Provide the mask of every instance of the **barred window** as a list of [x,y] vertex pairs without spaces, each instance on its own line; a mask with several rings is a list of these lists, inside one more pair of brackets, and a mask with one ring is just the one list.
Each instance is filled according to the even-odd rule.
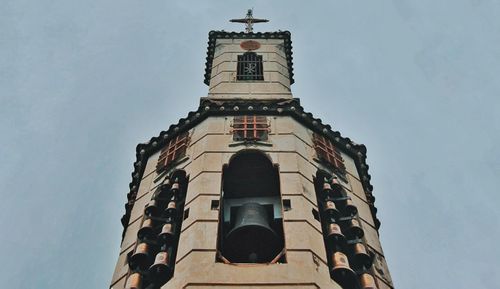
[[326,162],[335,168],[343,172],[345,171],[345,166],[341,155],[339,151],[335,148],[330,140],[321,135],[313,134],[313,139],[314,147],[316,151],[318,158]]
[[156,170],[159,172],[166,168],[180,158],[185,156],[188,142],[189,138],[188,135],[188,131],[179,135],[170,141],[161,151],[157,165]]
[[233,138],[234,141],[253,140],[260,140],[264,141],[268,139],[269,125],[266,116],[235,116],[233,120],[232,128]]
[[242,55],[238,55],[237,74],[237,80],[264,80],[263,73],[263,67],[262,56],[258,55],[254,52],[247,52]]

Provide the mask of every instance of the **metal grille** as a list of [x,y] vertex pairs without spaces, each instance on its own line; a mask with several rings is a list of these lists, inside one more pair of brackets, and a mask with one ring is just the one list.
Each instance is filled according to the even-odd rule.
[[330,140],[327,139],[323,136],[314,133],[313,137],[313,141],[314,145],[318,158],[322,160],[327,162],[327,163],[343,172],[345,168],[342,157],[340,153],[333,145]]
[[235,116],[233,121],[232,130],[233,136],[233,140],[237,141],[248,140],[262,140],[264,141],[268,139],[269,125],[266,116]]
[[175,138],[170,141],[161,151],[157,165],[156,169],[158,172],[161,171],[168,166],[181,157],[185,156],[188,142],[188,133],[186,132],[179,135]]
[[238,55],[237,74],[237,80],[264,80],[263,73],[263,67],[262,56],[257,54],[253,52],[247,52],[242,55]]

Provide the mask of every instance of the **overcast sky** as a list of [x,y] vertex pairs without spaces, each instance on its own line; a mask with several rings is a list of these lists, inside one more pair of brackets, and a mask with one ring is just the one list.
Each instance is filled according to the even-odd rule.
[[135,146],[164,130],[198,106],[199,98],[208,94],[203,78],[209,30],[241,31],[243,27],[226,20],[244,16],[247,8],[255,7],[254,16],[271,19],[270,23],[256,25],[256,31],[290,30],[292,34],[295,81],[292,91],[306,109],[356,142],[366,144],[380,226],[381,240],[396,289],[443,289],[500,288],[500,211],[500,128],[500,2],[496,0],[290,1],[190,1],[153,0],[141,1],[0,0],[0,237],[0,283],[3,288],[35,289],[74,288],[108,288],[119,250],[122,228],[120,223],[135,158]]

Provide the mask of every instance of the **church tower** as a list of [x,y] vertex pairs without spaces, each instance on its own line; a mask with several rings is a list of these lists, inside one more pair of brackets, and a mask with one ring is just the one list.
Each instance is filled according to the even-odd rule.
[[207,97],[203,97],[198,108],[146,143],[139,144],[122,221],[124,228],[120,253],[110,287],[114,289],[213,289],[217,288],[266,289],[327,289],[388,289],[393,287],[378,235],[379,223],[366,162],[366,148],[342,135],[304,109],[289,89],[294,82],[291,34],[287,31],[256,33],[252,31],[252,24],[268,20],[254,18],[250,9],[245,18],[231,20],[247,24],[246,32],[210,31],[204,81],[209,87]]

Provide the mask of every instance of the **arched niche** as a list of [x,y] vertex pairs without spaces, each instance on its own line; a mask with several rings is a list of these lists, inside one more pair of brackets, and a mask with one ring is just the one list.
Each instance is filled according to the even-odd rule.
[[270,263],[279,261],[284,262],[283,249],[284,243],[281,200],[278,169],[265,154],[257,150],[244,150],[233,156],[223,170],[222,197],[219,227],[218,246],[221,260],[228,263]]

